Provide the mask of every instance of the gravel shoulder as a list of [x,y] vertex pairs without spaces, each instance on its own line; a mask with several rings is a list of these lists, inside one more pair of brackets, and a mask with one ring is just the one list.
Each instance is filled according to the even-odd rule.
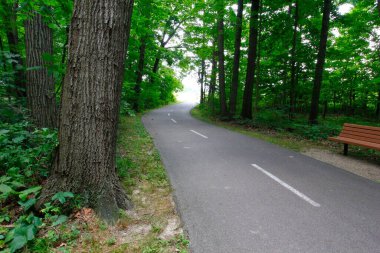
[[380,183],[380,164],[375,162],[371,162],[359,159],[354,157],[346,156],[327,150],[312,148],[305,151],[301,152],[303,154],[313,158],[320,161],[330,164],[334,166],[345,170],[360,176]]

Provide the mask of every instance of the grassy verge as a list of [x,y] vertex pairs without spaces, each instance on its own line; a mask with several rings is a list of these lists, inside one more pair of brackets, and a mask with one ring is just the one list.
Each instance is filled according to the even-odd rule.
[[[234,131],[269,142],[285,148],[291,149],[301,153],[311,149],[319,149],[328,150],[335,153],[342,153],[342,146],[343,145],[326,140],[326,136],[315,138],[313,134],[309,134],[311,138],[304,137],[306,136],[293,131],[288,131],[285,129],[262,126],[259,123],[254,125],[247,122],[237,120],[233,121],[223,121],[213,115],[207,110],[203,109],[198,106],[191,110],[191,115],[196,118],[205,122],[213,124]],[[350,156],[355,158],[377,162],[380,162],[380,152],[350,145]],[[335,133],[339,133],[340,128],[343,124],[338,125],[334,120],[334,124],[332,127]],[[282,123],[280,119],[274,120],[273,118],[271,124],[274,125],[278,124],[281,125]],[[302,133],[308,133],[308,126],[302,126]],[[377,124],[369,124],[373,126]]]
[[318,144],[307,140],[294,135],[289,134],[285,132],[280,132],[268,129],[253,128],[253,127],[238,124],[232,121],[223,121],[218,118],[213,116],[202,110],[196,107],[191,110],[191,115],[196,118],[205,122],[212,124],[234,131],[256,138],[284,147],[290,149],[297,151],[302,151],[308,148],[314,147]]
[[[112,227],[107,226],[95,218],[89,218],[88,226],[85,232],[78,238],[75,246],[70,248],[71,252],[141,252],[145,253],[166,252],[188,252],[188,241],[179,225],[179,218],[176,214],[171,190],[166,172],[155,147],[152,139],[145,129],[141,121],[141,114],[134,117],[122,117],[119,127],[118,138],[118,145],[117,166],[119,174],[134,204],[134,209],[122,214],[117,225]],[[177,223],[178,227],[168,235],[163,235],[168,223]]]

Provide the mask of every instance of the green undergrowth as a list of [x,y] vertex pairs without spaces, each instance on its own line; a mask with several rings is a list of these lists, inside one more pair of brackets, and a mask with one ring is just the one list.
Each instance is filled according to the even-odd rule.
[[[92,209],[82,207],[80,197],[69,192],[57,192],[39,211],[34,208],[40,194],[43,184],[47,178],[53,161],[53,154],[58,144],[57,131],[45,128],[39,129],[29,122],[22,111],[15,113],[15,109],[10,107],[0,107],[1,114],[0,129],[0,253],[19,252],[163,252],[188,252],[188,240],[181,234],[167,240],[162,240],[158,237],[165,227],[169,218],[173,217],[175,211],[171,201],[171,190],[163,164],[151,138],[142,124],[140,114],[133,116],[121,116],[118,135],[117,168],[120,178],[124,184],[129,195],[133,197],[133,191],[139,189],[143,197],[149,200],[150,205],[142,204],[138,198],[132,197],[136,209],[144,214],[137,220],[121,215],[119,224],[115,227],[110,227],[97,218]],[[151,224],[154,229],[145,237],[133,243],[120,243],[120,239],[115,231],[127,229],[131,225],[139,223]]]
[[0,219],[0,252],[15,252],[19,250],[26,252],[45,252],[57,242],[64,242],[65,238],[60,238],[54,231],[68,220],[68,216],[74,209],[79,208],[80,203],[80,199],[69,192],[59,192],[54,195],[49,202],[45,203],[41,210],[35,210],[34,206],[39,196],[43,183],[46,179],[51,165],[53,151],[58,144],[56,131],[44,128],[38,129],[26,120],[21,120],[16,123],[6,119],[0,125],[0,200],[1,204]]
[[[319,125],[311,126],[307,123],[307,119],[305,115],[297,115],[294,120],[289,120],[288,115],[283,112],[274,110],[270,110],[258,113],[254,119],[250,120],[245,120],[238,118],[231,120],[223,120],[214,114],[205,106],[197,106],[191,110],[191,115],[200,120],[213,124],[253,137],[267,141],[276,144],[280,146],[300,152],[315,148],[318,149],[327,149],[333,152],[342,152],[342,145],[326,140],[330,136],[337,136],[340,132],[344,123],[350,123],[374,126],[380,126],[379,122],[358,118],[342,116],[330,116],[320,120]],[[376,162],[380,161],[380,152],[351,145],[349,150],[351,156],[361,159],[371,160]]]

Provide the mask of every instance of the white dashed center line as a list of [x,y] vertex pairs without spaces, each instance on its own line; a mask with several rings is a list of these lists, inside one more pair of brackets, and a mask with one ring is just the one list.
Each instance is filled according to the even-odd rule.
[[272,179],[287,189],[292,192],[296,195],[310,204],[315,207],[320,207],[320,204],[314,201],[304,194],[300,192],[294,188],[278,178],[272,174],[265,170],[259,166],[255,164],[250,164],[254,167]]
[[208,137],[196,131],[193,130],[189,130],[192,132],[206,139],[208,139]]

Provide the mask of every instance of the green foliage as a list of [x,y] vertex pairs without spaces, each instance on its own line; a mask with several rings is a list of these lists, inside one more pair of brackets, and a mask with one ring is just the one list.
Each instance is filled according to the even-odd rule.
[[66,222],[68,217],[64,214],[70,210],[77,207],[80,200],[70,192],[58,192],[52,198],[51,202],[45,203],[43,209],[41,210],[42,216],[35,214],[34,206],[42,189],[41,185],[48,175],[52,160],[52,155],[54,150],[58,144],[56,130],[44,129],[37,129],[31,124],[24,120],[17,123],[0,123],[0,200],[2,204],[1,210],[0,221],[3,224],[11,224],[10,229],[4,228],[0,228],[0,248],[10,252],[14,252],[28,245],[33,248],[35,244],[41,244],[41,239],[37,237],[38,231],[42,228],[59,226]]

